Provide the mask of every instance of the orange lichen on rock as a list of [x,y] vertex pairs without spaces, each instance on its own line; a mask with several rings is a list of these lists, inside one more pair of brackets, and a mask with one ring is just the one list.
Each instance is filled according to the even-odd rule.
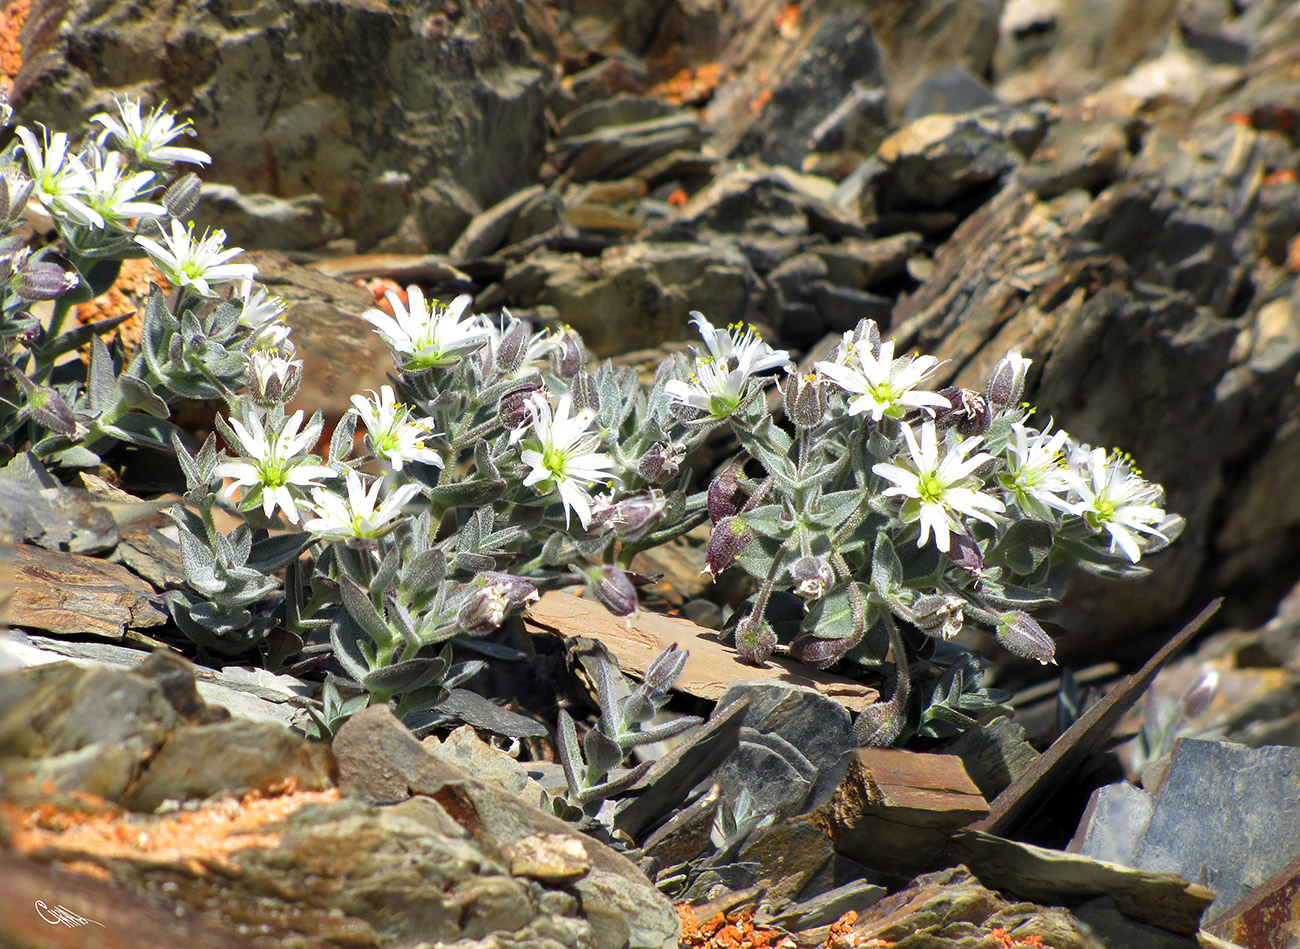
[[697,104],[707,100],[721,82],[722,76],[720,63],[710,62],[696,67],[683,69],[669,79],[652,87],[650,93],[676,105]]
[[170,289],[168,283],[148,257],[123,260],[119,275],[113,286],[94,300],[78,305],[73,312],[78,322],[84,325],[131,313],[130,318],[115,331],[121,336],[128,355],[134,352],[141,338],[143,308],[154,284],[165,290]]
[[220,800],[200,808],[163,815],[67,810],[48,804],[23,808],[11,802],[0,802],[0,820],[7,826],[9,846],[18,853],[65,855],[64,868],[93,874],[98,860],[125,859],[157,865],[179,865],[198,875],[208,866],[227,866],[231,853],[250,848],[270,848],[280,844],[279,832],[257,832],[309,804],[331,803],[340,799],[338,790],[299,791],[290,783],[278,792],[252,791],[241,797]]
[[1021,940],[1001,928],[995,928],[990,931],[990,935],[998,941],[998,946],[1002,949],[1043,949],[1044,944],[1040,935],[1030,935]]
[[22,64],[22,51],[19,39],[19,34],[30,12],[31,0],[11,0],[0,12],[0,86],[7,95],[12,91],[13,82]]
[[783,39],[791,40],[797,37],[799,32],[799,7],[797,3],[789,3],[776,13],[774,25],[778,33]]
[[702,924],[697,921],[693,906],[680,905],[676,908],[682,925],[681,945],[705,949],[794,949],[795,943],[789,936],[778,930],[756,927],[753,922],[753,909],[747,909],[728,915],[719,912]]

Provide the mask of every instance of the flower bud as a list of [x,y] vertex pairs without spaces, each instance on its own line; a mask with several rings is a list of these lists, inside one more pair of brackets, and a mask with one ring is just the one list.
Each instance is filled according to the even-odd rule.
[[747,528],[733,518],[725,518],[714,525],[706,550],[706,572],[715,577],[734,562],[736,556],[752,536]]
[[791,575],[796,584],[795,589],[796,594],[807,599],[815,599],[824,596],[830,589],[834,581],[834,573],[829,563],[822,558],[810,556],[801,556],[790,567]]
[[284,345],[266,349],[251,349],[248,354],[249,365],[248,378],[250,390],[255,400],[264,406],[285,405],[294,398],[300,385],[303,369],[303,362],[295,358],[293,346],[286,340]]
[[34,188],[35,182],[19,174],[12,173],[0,176],[0,222],[8,223],[17,219],[21,216]]
[[164,192],[161,202],[172,216],[181,221],[185,221],[193,213],[199,202],[201,194],[201,180],[195,173],[187,172],[176,179]]
[[678,648],[677,644],[673,643],[651,662],[644,675],[643,681],[652,691],[663,692],[670,688],[681,674],[689,654],[686,650]]
[[555,343],[551,352],[554,374],[567,381],[574,378],[585,367],[586,357],[581,339],[575,331],[566,326]]
[[518,369],[522,364],[526,355],[529,332],[525,324],[521,321],[509,320],[505,331],[501,336],[494,355],[496,370],[505,375],[509,375]]
[[1032,617],[1021,611],[1014,611],[1000,615],[996,633],[997,638],[1003,647],[1021,657],[1035,659],[1043,665],[1054,662],[1055,645],[1053,640]]
[[986,433],[992,421],[992,414],[985,398],[972,390],[956,387],[948,387],[936,393],[949,401],[950,408],[937,408],[935,414],[935,421],[940,430],[955,427],[961,436],[968,437]]
[[646,535],[659,520],[667,504],[666,500],[660,492],[650,491],[631,495],[623,499],[616,505],[614,519],[614,529],[617,536],[625,540],[637,540]]
[[512,613],[538,598],[537,588],[529,581],[506,574],[492,571],[484,571],[477,579],[483,584],[481,589],[472,591],[463,602],[458,613],[458,621],[463,631],[471,633],[485,633],[494,630]]
[[809,429],[823,423],[829,402],[829,387],[819,374],[814,373],[802,376],[792,372],[786,379],[784,395],[784,406],[785,414],[796,427],[802,429]]
[[977,578],[982,576],[984,568],[982,553],[974,537],[967,532],[950,535],[950,547],[945,556],[957,567],[971,576]]
[[517,430],[531,423],[534,417],[530,404],[533,398],[537,396],[545,397],[545,389],[540,383],[528,382],[514,387],[506,392],[498,401],[498,413],[504,427],[509,430]]
[[666,483],[676,476],[680,469],[683,453],[681,447],[667,441],[659,441],[654,443],[638,463],[637,472],[648,484],[661,485]]
[[817,637],[810,633],[802,633],[791,643],[790,654],[800,662],[812,668],[822,670],[827,669],[841,659],[851,646],[850,638],[833,639]]
[[594,586],[594,594],[610,612],[618,616],[627,617],[636,614],[639,609],[639,600],[636,588],[627,575],[617,567],[607,566],[603,570],[600,581]]
[[1018,350],[1012,350],[995,367],[986,387],[987,401],[995,411],[1008,409],[1018,404],[1023,394],[1026,374],[1033,360],[1023,357]]
[[40,386],[34,386],[28,392],[28,405],[31,415],[41,426],[54,433],[68,437],[75,437],[77,429],[76,419],[71,409],[60,393],[56,389]]
[[743,455],[732,460],[710,483],[707,492],[707,509],[712,523],[716,524],[723,520],[736,514],[744,503],[745,497],[739,486],[739,479],[744,463]]
[[43,301],[56,299],[77,285],[80,278],[74,273],[65,270],[52,262],[40,260],[28,260],[11,283],[17,296],[27,301]]
[[961,630],[963,623],[963,607],[965,602],[961,597],[951,594],[931,594],[917,598],[911,606],[912,622],[920,630],[928,635],[946,640],[953,638]]
[[855,721],[853,729],[855,737],[862,747],[887,747],[893,744],[902,732],[904,721],[903,711],[892,701],[877,701],[863,710]]
[[853,332],[853,342],[855,347],[861,350],[870,352],[874,358],[878,358],[881,351],[881,338],[878,326],[874,320],[866,319],[859,321]]
[[573,408],[580,411],[587,409],[599,412],[600,402],[594,376],[584,369],[579,371],[571,380],[571,395]]
[[1204,713],[1209,707],[1213,699],[1219,683],[1219,674],[1217,670],[1211,670],[1203,675],[1183,696],[1181,701],[1183,714],[1186,719],[1192,719]]
[[777,640],[775,632],[768,623],[751,613],[737,624],[735,632],[736,648],[742,659],[754,665],[763,665],[770,657]]

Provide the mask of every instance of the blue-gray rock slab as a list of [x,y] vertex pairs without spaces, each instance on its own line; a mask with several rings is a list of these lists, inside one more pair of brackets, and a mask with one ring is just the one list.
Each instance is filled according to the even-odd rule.
[[1156,801],[1147,830],[1134,854],[1134,865],[1142,869],[1178,873],[1209,888],[1218,897],[1210,910],[1211,916],[1234,904],[1300,854],[1300,748],[1275,746],[1255,748],[1228,742],[1181,739],[1175,747],[1171,763],[1156,791]]
[[412,794],[433,797],[468,833],[486,847],[505,851],[527,837],[540,834],[579,838],[591,859],[590,871],[569,886],[576,892],[599,949],[674,949],[681,929],[673,906],[631,862],[610,848],[578,832],[562,820],[525,803],[500,787],[483,782],[419,743],[385,706],[367,708],[350,719],[335,738],[333,748],[339,762],[340,786],[344,793],[376,803],[407,800]]

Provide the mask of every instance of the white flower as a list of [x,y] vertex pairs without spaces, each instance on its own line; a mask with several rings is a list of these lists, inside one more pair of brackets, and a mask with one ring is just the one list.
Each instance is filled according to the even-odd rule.
[[492,336],[492,330],[477,319],[460,319],[473,300],[468,294],[458,296],[447,307],[435,300],[427,304],[420,287],[413,285],[407,289],[408,305],[404,305],[396,293],[389,291],[385,294],[393,310],[393,317],[376,308],[366,311],[362,318],[372,324],[399,360],[402,370],[413,371],[452,365],[466,352],[477,348]]
[[278,433],[266,431],[256,412],[250,413],[248,429],[240,421],[232,419],[228,422],[241,443],[236,448],[245,452],[239,460],[218,464],[214,470],[217,476],[234,480],[222,493],[225,498],[233,497],[243,487],[252,488],[251,494],[243,501],[250,506],[260,497],[264,514],[270,518],[278,506],[289,522],[297,524],[298,512],[292,488],[319,487],[318,479],[336,477],[337,473],[328,467],[317,463],[314,456],[305,454],[319,438],[322,426],[317,421],[299,433],[304,414],[300,409],[287,419]]
[[240,296],[242,307],[238,322],[242,325],[256,330],[267,324],[278,320],[287,307],[287,303],[282,297],[270,297],[264,287],[256,284],[251,276],[242,280],[240,287]]
[[210,156],[201,150],[167,144],[178,136],[195,134],[189,121],[176,122],[176,117],[162,106],[156,107],[146,115],[142,115],[140,102],[129,98],[117,100],[118,116],[100,113],[92,117],[90,121],[105,126],[99,140],[102,144],[110,135],[141,165],[161,171],[177,161],[205,165],[211,161]]
[[251,279],[258,273],[253,264],[229,264],[225,262],[243,252],[241,248],[224,248],[225,232],[219,229],[195,238],[192,223],[188,228],[173,218],[170,234],[165,236],[166,246],[148,237],[136,236],[134,241],[144,248],[157,267],[172,284],[179,287],[191,287],[202,296],[209,297],[214,295],[210,284]]
[[408,483],[390,491],[376,509],[385,482],[383,478],[376,480],[367,491],[363,478],[355,471],[346,471],[347,502],[331,491],[321,488],[313,488],[311,511],[315,516],[303,522],[303,529],[316,535],[321,540],[332,542],[344,542],[375,539],[390,531],[394,527],[402,509],[420,490],[418,484]]
[[965,515],[991,524],[995,523],[987,512],[1003,512],[1005,508],[1002,502],[970,487],[978,482],[971,478],[972,473],[992,457],[982,451],[970,457],[965,457],[981,440],[978,436],[944,444],[944,452],[940,454],[936,427],[933,421],[925,421],[921,427],[920,442],[908,423],[900,423],[910,459],[909,467],[886,463],[873,465],[873,471],[896,486],[884,490],[884,495],[905,498],[900,514],[905,522],[920,520],[920,531],[917,546],[923,546],[933,531],[936,548],[945,553],[950,547],[950,535],[965,533],[965,528],[958,515]]
[[129,174],[122,166],[122,154],[110,151],[103,159],[101,165],[90,170],[90,178],[84,197],[85,203],[98,214],[109,228],[120,231],[130,231],[132,219],[147,215],[163,217],[168,213],[162,205],[141,199],[141,193],[152,188],[153,172],[145,171]]
[[51,214],[64,218],[79,226],[101,228],[105,226],[103,218],[82,199],[92,181],[90,172],[78,157],[68,154],[68,136],[62,132],[51,136],[46,131],[44,148],[38,143],[34,134],[27,127],[20,126],[14,131],[21,141],[30,176],[34,184],[33,193]]
[[1143,479],[1118,457],[1109,457],[1103,448],[1095,448],[1082,455],[1080,468],[1070,472],[1072,486],[1080,499],[1069,507],[1071,513],[1081,516],[1094,531],[1106,531],[1110,536],[1110,552],[1119,547],[1130,562],[1136,563],[1141,555],[1137,534],[1142,533],[1167,541],[1165,534],[1157,527],[1166,521],[1161,489]]
[[[372,400],[359,395],[351,396],[351,403],[367,430],[372,450],[399,471],[408,460],[443,467],[443,460],[438,452],[425,446],[425,441],[434,435],[428,420],[411,420],[411,406],[396,402],[393,387],[384,384],[377,397]],[[367,390],[374,396],[374,390]]]
[[1006,446],[1006,472],[998,476],[1002,487],[1013,494],[1022,511],[1031,517],[1046,521],[1056,520],[1053,511],[1069,512],[1072,505],[1065,499],[1073,486],[1065,461],[1069,447],[1068,434],[1062,430],[1052,433],[1037,431],[1017,421],[1012,427],[1013,438]]
[[557,490],[565,509],[566,529],[569,523],[570,512],[576,513],[585,530],[591,522],[591,499],[588,488],[596,482],[609,479],[613,462],[607,454],[591,450],[598,445],[598,437],[586,429],[596,414],[589,408],[571,416],[571,399],[567,393],[561,396],[554,410],[544,398],[536,398],[530,404],[533,413],[532,436],[524,440],[520,459],[532,469],[523,482],[545,496]]
[[846,391],[857,396],[849,402],[849,414],[856,415],[870,412],[873,420],[878,421],[885,416],[899,420],[913,408],[925,409],[933,416],[932,408],[950,408],[948,400],[936,393],[915,388],[939,366],[938,360],[930,355],[894,358],[894,340],[882,343],[877,356],[870,346],[855,345],[847,333],[843,345],[843,361],[824,361],[814,364],[816,369]]
[[735,324],[725,329],[715,328],[701,313],[693,312],[692,319],[699,330],[708,350],[708,355],[699,357],[688,381],[672,380],[665,385],[665,391],[674,403],[691,406],[718,418],[724,418],[734,412],[742,402],[747,380],[761,372],[776,368],[791,369],[788,352],[774,350],[761,339],[754,327]]

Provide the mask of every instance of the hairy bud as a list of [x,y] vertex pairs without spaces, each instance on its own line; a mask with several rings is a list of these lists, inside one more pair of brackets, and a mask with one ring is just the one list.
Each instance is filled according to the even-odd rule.
[[823,423],[829,403],[830,386],[816,373],[802,376],[792,372],[786,379],[783,405],[786,415],[798,429],[811,429]]
[[770,657],[777,640],[775,632],[770,625],[755,614],[749,614],[736,625],[735,636],[736,648],[742,659],[754,665],[763,665]]
[[746,458],[742,455],[730,462],[713,480],[709,485],[707,493],[707,508],[712,523],[716,524],[723,520],[736,514],[744,503],[745,497],[739,486],[739,479]]
[[987,385],[986,392],[987,401],[994,410],[1003,410],[1017,405],[1023,394],[1027,372],[1033,360],[1023,357],[1018,350],[1012,350],[995,367]]
[[508,390],[498,402],[498,413],[504,428],[514,431],[531,423],[534,417],[530,405],[533,398],[539,396],[545,399],[545,389],[540,383],[527,382]]
[[999,643],[1009,651],[1025,658],[1033,659],[1042,664],[1054,663],[1055,643],[1042,627],[1029,615],[1021,611],[1014,611],[1000,615],[996,633]]
[[40,425],[52,432],[68,437],[74,437],[77,430],[76,419],[71,409],[60,393],[55,389],[35,385],[28,393],[28,406],[32,416]]
[[43,301],[56,299],[77,285],[80,279],[75,273],[68,271],[49,261],[28,259],[11,283],[16,296],[29,301]]
[[853,332],[853,342],[855,347],[861,350],[868,351],[877,359],[881,351],[881,338],[878,326],[874,320],[866,319],[859,321]]
[[834,639],[817,637],[811,633],[802,633],[791,643],[790,652],[793,657],[803,664],[815,669],[824,670],[838,662],[853,644],[849,638]]
[[639,611],[639,600],[636,588],[626,573],[616,567],[608,566],[604,569],[600,580],[594,587],[594,593],[601,603],[613,614],[624,617],[631,616]]
[[573,329],[565,327],[551,352],[554,374],[567,381],[572,379],[585,368],[586,356],[581,338]]
[[677,644],[673,643],[654,660],[646,670],[643,681],[653,691],[661,692],[668,690],[681,674],[689,654],[686,650],[678,648]]
[[654,443],[638,463],[637,472],[648,483],[654,485],[664,485],[678,474],[683,456],[682,447],[666,441],[659,441]]
[[181,221],[187,220],[197,207],[201,196],[201,180],[195,173],[187,172],[176,179],[164,192],[161,202],[171,215]]
[[959,534],[952,534],[950,538],[950,547],[945,556],[957,567],[972,577],[978,578],[983,575],[984,567],[982,553],[975,538],[969,532],[963,532]]
[[527,351],[528,333],[526,325],[519,321],[508,320],[507,327],[501,337],[495,353],[495,367],[501,373],[507,375],[517,370],[522,364]]
[[578,410],[590,409],[599,412],[600,402],[594,376],[583,368],[570,381],[573,407]]
[[733,518],[725,518],[714,525],[706,550],[706,572],[715,577],[733,563],[738,553],[751,538],[751,534],[745,526]]
[[646,535],[658,521],[668,503],[660,492],[650,491],[631,495],[623,499],[615,506],[614,521],[614,531],[617,536],[625,540],[637,540]]
[[963,624],[963,607],[965,602],[961,597],[951,594],[931,594],[917,598],[911,606],[912,622],[920,630],[928,635],[946,640],[951,639],[959,633]]
[[484,585],[466,597],[458,613],[458,622],[463,630],[470,633],[485,633],[494,630],[512,613],[538,598],[538,590],[529,581],[506,574],[486,570],[478,578]]

